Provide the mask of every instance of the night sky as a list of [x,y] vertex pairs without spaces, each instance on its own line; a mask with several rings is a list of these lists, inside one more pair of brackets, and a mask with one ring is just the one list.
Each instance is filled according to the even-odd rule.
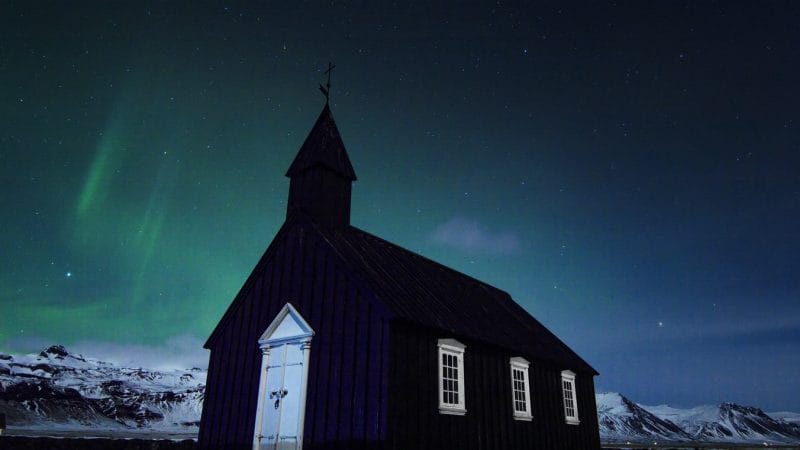
[[56,342],[98,357],[162,358],[170,362],[206,364],[203,343],[284,220],[288,186],[284,174],[325,102],[317,88],[328,62],[335,61],[331,106],[358,178],[353,190],[352,224],[509,292],[515,299],[598,370],[597,389],[618,391],[642,403],[684,406],[731,401],[773,409],[800,409],[800,36],[800,4],[793,2],[659,2],[509,5],[502,3],[394,6],[377,2],[348,6],[315,3],[293,6],[182,3],[1,1],[0,6],[0,248],[0,351],[35,351]]

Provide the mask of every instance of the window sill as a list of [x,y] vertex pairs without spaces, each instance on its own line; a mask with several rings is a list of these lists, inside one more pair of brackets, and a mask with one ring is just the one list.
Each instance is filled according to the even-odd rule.
[[439,409],[439,414],[452,415],[462,416],[466,415],[466,409],[454,408],[444,407],[440,406]]
[[519,421],[532,421],[532,416],[528,416],[516,415],[512,417],[514,418],[512,419]]
[[575,418],[568,418],[567,417],[566,422],[568,425],[580,425],[580,423],[579,419]]

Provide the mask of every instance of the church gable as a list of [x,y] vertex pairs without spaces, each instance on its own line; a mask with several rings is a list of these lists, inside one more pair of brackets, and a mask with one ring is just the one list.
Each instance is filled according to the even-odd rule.
[[[342,254],[309,218],[301,213],[287,219],[273,240],[205,344],[205,348],[211,349],[229,327],[236,333],[242,333],[243,329],[252,330],[250,325],[243,328],[245,322],[250,323],[258,319],[257,333],[262,333],[266,324],[278,313],[278,309],[288,302],[308,320],[313,320],[312,316],[306,313],[306,309],[320,309],[317,304],[331,301],[325,297],[334,294],[330,292],[321,292],[333,284],[326,277],[340,279],[350,285],[357,286],[361,301],[370,303],[372,312],[384,319],[394,317],[389,308],[378,298],[355,267],[342,258]],[[308,292],[309,287],[315,292]]]
[[253,443],[255,426],[258,422],[257,409],[262,349],[280,344],[280,336],[297,339],[297,333],[314,333],[310,342],[310,359],[308,363],[308,400],[314,404],[307,409],[304,439],[311,449],[312,443],[329,441],[331,432],[345,440],[351,435],[374,440],[381,439],[386,433],[389,326],[389,312],[318,231],[316,225],[302,213],[291,217],[276,237],[208,342],[211,352],[207,390],[199,441],[200,448],[222,448],[230,441]]

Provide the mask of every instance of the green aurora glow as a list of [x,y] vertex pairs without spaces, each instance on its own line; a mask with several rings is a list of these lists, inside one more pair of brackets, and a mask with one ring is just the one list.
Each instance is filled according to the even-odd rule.
[[[776,4],[634,3],[620,6],[543,4],[529,6],[464,4],[461,8],[351,5],[240,7],[201,3],[48,3],[13,1],[0,3],[0,203],[4,212],[0,249],[0,351],[38,351],[41,344],[90,342],[158,346],[178,336],[205,340],[282,223],[288,188],[285,172],[323,105],[316,87],[329,60],[335,61],[332,108],[358,177],[353,190],[352,224],[504,289],[601,372],[598,388],[621,391],[645,403],[691,404],[731,400],[772,408],[798,408],[799,377],[755,387],[748,380],[771,380],[776,372],[800,374],[800,277],[800,211],[797,106],[800,96],[793,68],[800,66],[797,6]],[[717,371],[740,374],[739,381],[699,375]]]

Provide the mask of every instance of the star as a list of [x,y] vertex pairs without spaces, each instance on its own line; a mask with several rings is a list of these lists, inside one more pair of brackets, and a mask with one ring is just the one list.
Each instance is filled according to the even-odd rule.
[[71,271],[67,271],[65,274],[66,279],[67,278],[71,278],[73,274]]
[[665,324],[661,321],[658,322],[658,327],[663,327],[664,325]]

